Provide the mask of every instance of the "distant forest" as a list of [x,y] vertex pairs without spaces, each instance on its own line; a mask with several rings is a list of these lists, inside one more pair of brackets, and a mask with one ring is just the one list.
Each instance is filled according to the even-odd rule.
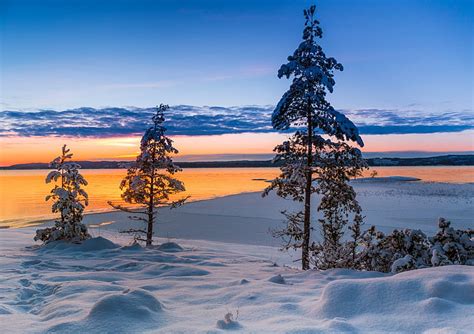
[[[474,155],[446,155],[442,156],[417,158],[371,158],[366,160],[370,166],[474,166]],[[278,167],[281,165],[270,160],[240,160],[238,161],[213,161],[191,162],[176,162],[181,168],[229,168],[258,167]],[[124,168],[132,162],[130,161],[76,161],[85,169],[109,169]],[[0,167],[0,169],[7,170],[45,169],[49,169],[48,163],[29,163],[27,164],[18,164],[6,167]]]

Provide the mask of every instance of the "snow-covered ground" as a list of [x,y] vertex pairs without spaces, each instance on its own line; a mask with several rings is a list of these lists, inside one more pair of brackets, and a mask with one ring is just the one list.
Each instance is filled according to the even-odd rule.
[[[382,332],[471,333],[474,320],[474,267],[452,266],[412,271],[394,275],[346,270],[312,271],[303,272],[293,267],[293,258],[274,247],[280,242],[269,237],[268,229],[277,227],[283,222],[278,210],[294,207],[292,203],[271,197],[263,199],[257,194],[244,194],[207,201],[195,202],[173,211],[163,210],[156,232],[165,238],[156,240],[162,245],[151,249],[129,246],[129,237],[116,233],[130,224],[122,213],[91,214],[85,218],[95,238],[80,245],[53,244],[42,248],[33,245],[34,227],[0,230],[0,325],[2,333],[28,333],[49,332],[72,333],[135,333],[139,332],[192,333],[221,332],[232,330],[254,333],[311,333],[332,332],[377,333]],[[364,182],[355,185],[369,223],[389,229],[396,227],[420,228],[430,233],[436,229],[436,218],[440,215],[452,220],[455,228],[472,226],[474,184],[457,185],[411,182]]]

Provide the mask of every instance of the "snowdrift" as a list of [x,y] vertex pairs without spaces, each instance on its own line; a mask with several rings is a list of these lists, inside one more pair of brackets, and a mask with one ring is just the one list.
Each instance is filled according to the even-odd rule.
[[74,243],[62,241],[54,241],[46,244],[39,248],[39,251],[44,252],[96,252],[98,251],[119,248],[120,246],[105,238],[101,237],[94,238],[88,239],[80,243]]
[[178,240],[147,249],[136,245],[119,247],[125,243],[119,239],[95,238],[81,245],[49,245],[40,250],[29,247],[34,230],[6,230],[0,245],[2,276],[0,283],[0,322],[5,333],[170,333],[220,333],[230,331],[249,333],[296,333],[347,332],[351,333],[392,332],[470,332],[474,317],[474,268],[465,266],[449,266],[412,271],[394,275],[371,272],[360,272],[344,269],[302,272],[296,269],[276,265],[269,257],[270,247]]
[[[458,329],[463,328],[467,331],[474,316],[474,268],[466,266],[444,266],[446,267],[430,268],[410,271],[391,276],[374,278],[358,279],[344,279],[332,281],[323,290],[321,297],[313,310],[315,316],[324,319],[342,319],[351,320],[355,323],[365,322],[365,326],[373,324],[369,329],[379,329],[383,326],[397,332],[418,332],[422,324],[428,327],[449,329],[454,332]],[[457,318],[462,314],[466,316],[463,320]],[[453,323],[452,319],[459,319]],[[358,273],[353,273],[356,278]]]
[[112,294],[102,298],[93,305],[89,313],[85,318],[75,322],[67,322],[59,324],[47,330],[53,333],[58,332],[62,333],[71,332],[114,333],[127,333],[135,331],[141,331],[159,328],[164,321],[165,317],[163,306],[153,295],[144,290],[139,289],[131,291],[129,290],[116,294]]

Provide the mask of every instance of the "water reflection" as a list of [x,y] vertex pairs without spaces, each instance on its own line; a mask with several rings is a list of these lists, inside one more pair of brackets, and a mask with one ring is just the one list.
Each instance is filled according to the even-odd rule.
[[[43,182],[48,170],[26,170],[24,171],[0,171],[0,226],[21,226],[39,219],[56,217],[50,213],[50,204],[43,200],[53,186]],[[273,179],[280,171],[276,168],[202,168],[200,169],[187,169],[176,175],[185,183],[187,190],[185,194],[191,196],[190,201],[201,200],[245,192],[262,191],[267,184],[264,180]],[[124,169],[105,169],[103,170],[81,170],[89,183],[86,189],[90,197],[90,203],[85,212],[93,212],[111,210],[106,201],[121,202],[119,184],[126,172]],[[379,177],[396,175],[417,177],[425,181],[464,183],[462,182],[474,182],[474,167],[375,167]]]

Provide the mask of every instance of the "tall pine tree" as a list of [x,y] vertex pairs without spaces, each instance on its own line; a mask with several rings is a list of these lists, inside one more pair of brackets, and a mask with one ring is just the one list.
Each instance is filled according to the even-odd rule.
[[[303,33],[303,41],[288,59],[288,63],[282,65],[278,72],[278,77],[293,78],[290,88],[282,97],[275,109],[272,118],[272,125],[277,130],[286,130],[292,127],[297,129],[296,133],[288,140],[277,146],[274,150],[277,154],[274,160],[283,162],[281,173],[264,192],[265,196],[270,190],[275,190],[279,196],[304,203],[304,207],[302,211],[295,213],[284,213],[289,221],[286,229],[276,234],[287,237],[287,242],[286,248],[302,248],[302,268],[305,270],[310,268],[311,214],[311,195],[320,190],[315,184],[317,171],[316,167],[324,164],[328,157],[341,149],[335,142],[352,141],[363,147],[363,142],[355,125],[346,117],[334,109],[326,99],[327,92],[332,93],[335,84],[334,71],[343,71],[343,66],[331,57],[327,57],[317,42],[323,36],[319,21],[315,17],[315,5],[304,11],[305,25]],[[350,153],[360,157],[360,151],[351,149]],[[322,138],[321,134],[326,134],[329,139]],[[349,159],[346,163],[351,163]]]
[[117,209],[135,214],[129,218],[145,223],[145,227],[141,228],[133,228],[123,232],[134,234],[136,240],[146,242],[146,246],[152,245],[154,232],[153,230],[157,215],[157,209],[162,206],[168,205],[172,208],[182,205],[186,199],[171,200],[170,196],[185,190],[183,182],[174,178],[174,174],[182,170],[173,163],[171,156],[178,153],[177,149],[173,147],[173,141],[165,135],[166,128],[162,125],[165,120],[164,113],[170,107],[162,104],[156,108],[156,114],[152,117],[153,125],[147,129],[141,140],[140,148],[141,152],[137,157],[135,162],[127,171],[127,175],[122,181],[120,187],[123,191],[121,197],[127,203],[134,204],[138,204],[140,208],[129,208],[109,202],[110,205]]

